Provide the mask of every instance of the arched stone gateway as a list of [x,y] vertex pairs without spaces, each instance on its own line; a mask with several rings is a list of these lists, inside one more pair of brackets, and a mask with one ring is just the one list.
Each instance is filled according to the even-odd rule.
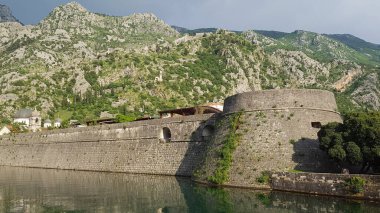
[[213,134],[214,134],[215,130],[214,126],[210,125],[208,125],[204,127],[202,131],[202,139],[205,140],[209,140]]
[[172,139],[172,135],[171,130],[167,127],[163,127],[160,135],[160,139],[164,142],[170,142]]

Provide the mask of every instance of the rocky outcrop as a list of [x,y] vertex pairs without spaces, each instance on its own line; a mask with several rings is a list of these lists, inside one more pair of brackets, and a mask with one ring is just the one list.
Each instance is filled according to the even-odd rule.
[[380,107],[380,77],[378,73],[372,73],[360,79],[363,82],[356,88],[352,94],[353,98],[356,102],[357,103],[365,106],[371,109],[379,109]]
[[17,22],[21,23],[12,15],[12,12],[8,6],[5,5],[1,5],[0,3],[0,22]]

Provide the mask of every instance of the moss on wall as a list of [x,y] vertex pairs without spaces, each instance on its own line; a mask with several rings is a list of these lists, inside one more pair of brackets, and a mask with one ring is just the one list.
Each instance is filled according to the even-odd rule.
[[239,128],[240,120],[242,113],[240,112],[232,115],[229,121],[230,121],[229,132],[225,140],[223,140],[222,145],[218,151],[219,157],[217,167],[213,174],[207,177],[207,180],[212,183],[218,184],[222,184],[228,181],[230,168],[232,163],[233,153],[238,145],[240,138],[241,134],[237,133],[237,129]]
[[238,131],[242,121],[241,121],[243,113],[241,112],[231,114],[222,116],[216,121],[217,134],[214,135],[209,142],[208,147],[205,158],[197,170],[194,172],[193,177],[196,181],[207,182],[214,184],[225,184],[229,179],[230,171],[233,161],[233,156],[234,152],[238,146],[240,139],[242,135]]

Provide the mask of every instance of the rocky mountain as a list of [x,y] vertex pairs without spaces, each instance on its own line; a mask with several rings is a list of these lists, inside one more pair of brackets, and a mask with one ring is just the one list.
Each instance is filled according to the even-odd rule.
[[367,55],[373,58],[373,60],[380,62],[380,44],[375,44],[368,42],[364,40],[348,34],[333,34],[329,35],[325,35],[331,38],[341,42],[354,49],[357,51]]
[[17,22],[21,23],[12,15],[12,13],[9,7],[5,5],[0,4],[0,23],[3,22]]
[[217,29],[219,28],[205,28],[193,29],[193,30],[177,26],[172,26],[172,28],[176,30],[180,33],[185,34],[194,35],[198,33],[214,33],[219,30]]
[[54,9],[48,16],[35,26],[24,26],[15,22],[0,23],[0,107],[2,122],[7,122],[14,111],[21,107],[36,107],[43,112],[44,117],[57,117],[84,120],[98,117],[103,110],[115,114],[123,114],[132,117],[156,114],[158,110],[193,105],[213,101],[222,101],[225,97],[236,93],[254,90],[277,88],[319,88],[335,91],[342,111],[361,107],[380,109],[379,64],[370,53],[364,53],[337,40],[326,36],[310,32],[298,31],[280,36],[267,36],[254,31],[241,32],[237,33],[224,30],[212,32],[203,31],[189,34],[179,33],[152,14],[135,14],[125,17],[114,17],[90,12],[77,3],[73,2]]

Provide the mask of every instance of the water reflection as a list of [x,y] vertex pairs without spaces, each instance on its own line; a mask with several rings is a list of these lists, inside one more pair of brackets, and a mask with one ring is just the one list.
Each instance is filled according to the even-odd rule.
[[380,212],[379,204],[360,201],[351,201],[328,197],[320,197],[278,192],[266,192],[249,190],[212,188],[198,185],[186,179],[171,177],[117,174],[69,171],[0,167],[0,212],[125,212],[163,212],[167,213],[174,212]]

